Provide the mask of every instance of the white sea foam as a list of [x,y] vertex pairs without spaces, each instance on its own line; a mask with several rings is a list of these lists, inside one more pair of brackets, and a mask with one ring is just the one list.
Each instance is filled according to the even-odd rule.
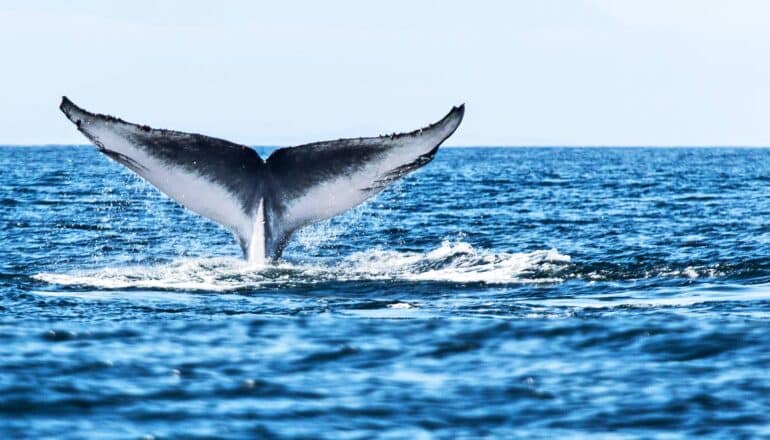
[[476,249],[464,242],[444,242],[434,250],[424,253],[376,249],[353,254],[331,264],[282,262],[262,268],[256,268],[239,259],[231,258],[185,259],[166,264],[147,266],[114,267],[65,273],[40,273],[33,277],[52,284],[103,289],[156,289],[221,292],[256,289],[263,287],[289,286],[331,281],[354,281],[377,280],[507,284],[522,283],[553,283],[564,281],[555,275],[570,262],[570,257],[555,250],[542,250],[526,253],[498,253]]
[[344,263],[351,268],[349,275],[359,278],[389,279],[415,281],[443,281],[465,283],[490,283],[497,284],[520,283],[551,283],[564,281],[557,277],[533,277],[534,272],[555,272],[559,268],[570,262],[570,256],[560,254],[557,250],[540,250],[528,253],[494,253],[487,251],[478,251],[465,242],[450,243],[445,241],[441,246],[427,253],[406,253],[384,250],[375,250],[356,253],[347,258]]

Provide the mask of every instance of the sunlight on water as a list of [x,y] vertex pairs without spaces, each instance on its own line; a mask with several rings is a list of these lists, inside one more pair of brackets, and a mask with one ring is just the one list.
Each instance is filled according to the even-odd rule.
[[550,307],[599,308],[615,308],[636,307],[640,308],[671,307],[686,307],[699,304],[727,302],[758,301],[765,301],[770,300],[770,285],[755,285],[757,286],[735,288],[730,291],[723,289],[712,289],[696,288],[685,291],[665,292],[659,292],[660,297],[651,297],[647,292],[626,292],[622,295],[617,293],[593,296],[586,296],[579,298],[555,299],[540,299],[535,303],[539,306]]

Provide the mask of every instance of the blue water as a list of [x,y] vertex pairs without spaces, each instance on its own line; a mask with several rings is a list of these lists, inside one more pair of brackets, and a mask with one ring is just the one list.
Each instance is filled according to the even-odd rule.
[[388,438],[569,437],[589,435],[735,437],[770,436],[770,149],[442,149],[434,162],[361,207],[297,234],[280,264],[257,272],[240,261],[240,249],[227,231],[180,208],[150,186],[88,147],[3,147],[0,156],[0,438]]

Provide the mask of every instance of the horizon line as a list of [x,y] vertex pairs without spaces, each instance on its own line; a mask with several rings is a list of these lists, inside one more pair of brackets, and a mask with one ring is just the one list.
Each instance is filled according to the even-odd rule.
[[[480,144],[476,145],[444,145],[440,148],[770,148],[770,145],[716,144],[711,145],[705,144],[654,144],[650,145],[638,144],[563,144]],[[94,144],[42,143],[40,144],[0,143],[0,148],[19,147],[94,147]],[[243,144],[251,148],[278,148],[295,147],[303,145],[277,145],[255,144]]]

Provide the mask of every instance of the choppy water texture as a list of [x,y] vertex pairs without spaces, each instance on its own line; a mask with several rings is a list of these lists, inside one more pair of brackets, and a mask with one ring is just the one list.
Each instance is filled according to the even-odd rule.
[[358,209],[299,233],[278,265],[255,271],[240,260],[240,250],[225,230],[189,213],[88,147],[4,148],[0,148],[0,428],[2,438],[373,438],[441,438],[586,436],[770,436],[770,149],[442,149],[432,164]]

